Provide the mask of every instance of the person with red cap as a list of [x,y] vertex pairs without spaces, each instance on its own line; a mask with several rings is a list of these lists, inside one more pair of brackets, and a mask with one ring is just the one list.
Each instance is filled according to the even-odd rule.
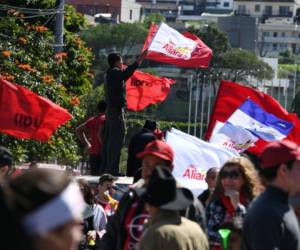
[[294,194],[300,191],[300,147],[296,144],[290,141],[284,141],[277,141],[268,143],[262,152],[260,157],[261,161],[261,166],[260,173],[266,184],[266,191],[258,197],[250,206],[245,219],[243,229],[242,250],[300,250],[300,231],[296,216],[292,208],[289,204],[289,196]]
[[[146,145],[145,150],[136,156],[142,159],[142,179],[135,183],[132,187],[122,198],[119,203],[118,209],[107,225],[106,231],[100,242],[99,250],[123,250],[138,249],[139,240],[142,234],[145,221],[150,217],[145,207],[145,203],[137,194],[137,190],[144,187],[147,187],[149,180],[155,167],[166,167],[172,172],[173,168],[174,152],[170,146],[161,140],[154,140]],[[192,220],[191,216],[199,216],[196,218],[204,224],[205,224],[205,218],[203,207],[198,203],[195,206],[201,206],[201,208],[187,208],[185,216]],[[197,210],[194,214],[189,211]],[[194,199],[197,203],[199,200]],[[201,217],[201,219],[197,218]]]

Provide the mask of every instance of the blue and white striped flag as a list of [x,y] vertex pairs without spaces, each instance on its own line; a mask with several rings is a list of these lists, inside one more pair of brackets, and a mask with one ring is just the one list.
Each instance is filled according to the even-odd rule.
[[293,127],[293,123],[283,120],[272,114],[267,112],[261,107],[253,101],[251,99],[247,99],[230,117],[227,121],[231,124],[236,126],[240,126],[246,129],[259,138],[268,141],[281,140],[288,136],[291,131]]

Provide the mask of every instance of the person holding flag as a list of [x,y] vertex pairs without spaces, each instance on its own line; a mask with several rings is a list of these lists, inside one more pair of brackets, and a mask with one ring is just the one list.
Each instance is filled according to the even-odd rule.
[[109,68],[106,73],[106,81],[104,86],[105,92],[105,97],[107,105],[106,114],[106,121],[104,133],[103,152],[103,162],[102,164],[104,171],[114,175],[119,175],[119,166],[120,156],[125,134],[125,129],[124,110],[126,105],[125,92],[125,82],[131,77],[134,72],[142,62],[147,53],[147,48],[140,55],[135,62],[124,69],[122,56],[118,53],[110,53],[108,56],[108,60]]

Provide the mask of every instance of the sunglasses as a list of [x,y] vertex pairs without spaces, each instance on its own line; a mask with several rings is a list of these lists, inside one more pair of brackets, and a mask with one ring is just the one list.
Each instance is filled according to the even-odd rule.
[[221,171],[220,173],[220,177],[224,179],[226,178],[235,179],[239,178],[241,175],[242,174],[238,171],[232,170],[234,171]]

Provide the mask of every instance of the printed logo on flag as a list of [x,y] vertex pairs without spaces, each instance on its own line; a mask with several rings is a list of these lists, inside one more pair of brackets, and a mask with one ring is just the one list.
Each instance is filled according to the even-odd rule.
[[281,140],[288,136],[288,135],[293,128],[293,123],[283,120],[279,118],[273,114],[267,112],[253,101],[251,99],[247,99],[230,117],[227,121],[231,124],[236,126],[240,126],[246,129],[259,138],[268,141]]
[[183,172],[183,176],[181,176],[189,179],[200,180],[204,180],[206,175],[206,173],[207,172],[203,171],[200,172],[195,165],[191,164],[192,165],[189,165],[187,169]]
[[173,55],[175,57],[181,58],[187,60],[189,59],[193,50],[192,48],[186,47],[176,46],[176,44],[171,41],[168,42],[170,43],[165,44],[162,48],[166,50],[166,54]]
[[169,56],[169,57],[178,58],[186,60],[190,60],[192,53],[196,47],[197,46],[197,42],[185,37],[177,31],[171,28],[167,25],[163,23],[162,23],[159,28],[150,45],[148,49],[148,51],[154,51],[162,53]]
[[236,152],[220,146],[211,144],[200,139],[173,128],[167,134],[166,139],[166,143],[171,146],[174,152],[174,168],[172,172],[173,175],[180,184],[190,189],[197,198],[203,190],[207,189],[207,184],[205,181],[206,171],[212,167],[220,167],[230,158],[240,156]]
[[246,141],[248,142],[242,143],[237,143],[236,141],[232,140],[229,139],[229,140],[223,142],[222,146],[232,149],[238,152],[242,152],[244,151],[254,143],[250,140]]
[[137,87],[141,87],[145,86],[148,87],[152,87],[153,84],[151,82],[138,79],[136,77],[132,77],[131,76],[130,81],[131,86]]
[[235,151],[239,153],[240,153],[246,150],[255,143],[258,139],[258,138],[249,131],[246,129],[240,126],[236,126],[231,124],[227,122],[223,123],[218,121],[217,122],[215,126],[211,137],[209,141],[210,143],[219,145]]

